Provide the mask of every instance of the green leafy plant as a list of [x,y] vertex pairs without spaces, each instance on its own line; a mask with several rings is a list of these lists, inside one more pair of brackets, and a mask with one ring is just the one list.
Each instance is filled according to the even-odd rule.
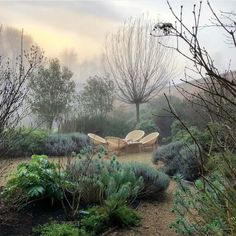
[[103,199],[116,199],[123,202],[130,203],[136,198],[143,187],[143,180],[142,176],[136,177],[134,173],[130,168],[126,168],[125,166],[121,166],[116,169],[113,169],[113,171],[106,170],[101,173],[101,182],[103,183],[104,193],[105,198]]
[[103,204],[105,200],[112,199],[116,199],[125,203],[126,204],[130,204],[137,196],[142,187],[143,182],[142,177],[137,178],[132,170],[124,167],[118,162],[116,161],[115,157],[110,161],[105,161],[101,158],[105,155],[104,149],[102,149],[97,153],[90,147],[82,150],[78,157],[69,162],[65,171],[65,177],[62,183],[63,194],[64,198],[61,202],[64,210],[68,218],[73,219],[77,219],[79,216],[80,203],[82,202],[86,204],[98,203]]
[[89,235],[97,235],[105,230],[106,228],[111,227],[117,226],[122,227],[129,227],[138,226],[140,222],[140,217],[134,209],[127,207],[125,203],[114,198],[113,199],[107,200],[105,201],[103,206],[96,206],[88,209],[88,215],[81,219],[81,226],[85,231],[89,232]]
[[[90,147],[85,147],[87,148],[82,149],[80,153],[77,158],[75,157],[67,163],[65,171],[65,177],[62,182],[61,185],[63,193],[62,206],[67,217],[68,218],[74,220],[78,219],[79,215],[80,205],[81,201],[85,201],[87,203],[91,203],[91,201],[96,202],[96,199],[100,199],[97,197],[100,196],[99,192],[93,192],[93,190],[97,190],[98,183],[89,173],[91,173],[90,167],[94,157],[97,154],[100,158],[100,156],[104,151],[103,149],[98,153]],[[78,161],[83,161],[83,165],[77,165]],[[90,198],[91,196],[95,196],[95,200],[94,198]],[[98,188],[98,191],[100,191],[100,188]]]
[[122,227],[129,227],[138,226],[140,222],[140,217],[135,210],[129,207],[123,202],[118,199],[112,198],[110,199],[105,201],[105,206],[107,209],[110,221],[110,224]]
[[65,112],[69,111],[75,90],[75,83],[72,79],[73,74],[67,67],[61,66],[60,61],[56,58],[55,58],[48,61],[48,65],[40,66],[38,70],[30,80],[28,85],[29,91],[29,102],[32,111],[47,127],[51,131],[55,119],[59,118]]
[[86,211],[88,211],[88,215],[83,217],[80,222],[81,226],[81,228],[85,230],[87,232],[89,232],[89,235],[96,235],[102,232],[107,228],[109,221],[109,215],[107,209],[104,207],[99,206],[95,206],[90,208]]
[[73,117],[69,120],[64,121],[62,124],[62,131],[65,132],[72,132],[76,131],[86,133],[92,133],[96,130],[101,136],[108,136],[112,134],[113,136],[120,137],[124,137],[127,133],[127,132],[132,130],[135,126],[135,121],[129,121],[130,116],[131,115],[126,112],[118,110],[114,110],[107,117],[97,116],[92,116],[86,115],[82,113],[77,117]]
[[22,128],[18,129],[6,131],[5,140],[5,145],[7,145],[9,149],[7,155],[10,156],[16,157],[29,156],[33,154],[44,154],[44,151],[45,143],[48,137],[48,132],[44,130],[38,129],[31,129]]
[[7,198],[9,197],[14,199],[16,193],[21,193],[25,197],[25,201],[34,200],[44,198],[51,198],[51,200],[58,199],[58,200],[62,198],[62,193],[60,183],[62,175],[59,172],[59,166],[53,163],[48,160],[47,156],[43,155],[33,155],[29,163],[25,162],[18,165],[16,173],[13,176],[8,182],[4,190],[4,194]]
[[137,129],[141,129],[142,130],[146,132],[144,133],[149,133],[158,131],[158,127],[155,124],[153,120],[141,120],[136,126],[135,128]]
[[[174,121],[171,127],[172,139],[173,142],[179,141],[189,145],[195,144],[193,139],[192,137],[196,138],[195,139],[202,148],[207,152],[209,152],[210,147],[211,149],[212,138],[211,134],[209,130],[211,130],[211,132],[216,132],[216,125],[209,123],[208,126],[209,129],[206,128],[206,129],[202,131],[200,130],[195,126],[190,126],[188,127],[189,131],[183,128],[182,124],[178,121]],[[191,132],[191,136],[190,134]]]
[[33,230],[34,233],[40,236],[88,236],[88,234],[84,231],[80,229],[74,225],[69,223],[61,223],[51,222],[35,228]]

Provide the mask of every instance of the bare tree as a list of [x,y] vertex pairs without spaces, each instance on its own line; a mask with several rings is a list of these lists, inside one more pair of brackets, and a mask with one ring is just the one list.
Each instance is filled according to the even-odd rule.
[[119,91],[118,96],[120,100],[126,103],[136,105],[136,114],[137,122],[139,122],[139,105],[147,102],[154,97],[165,87],[171,76],[172,65],[171,60],[171,50],[162,47],[150,34],[153,24],[147,17],[142,16],[138,18],[132,18],[123,25],[116,34],[111,35],[108,39],[106,45],[106,55],[105,57],[108,70],[114,79]]
[[[8,132],[18,124],[22,117],[22,108],[26,97],[28,92],[27,86],[26,85],[32,74],[42,61],[43,57],[42,51],[37,47],[33,45],[29,51],[24,51],[23,44],[24,37],[23,36],[23,32],[22,30],[20,45],[20,54],[13,61],[3,55],[0,56],[0,152],[2,155],[1,151],[6,151],[5,143],[5,139],[6,131]],[[1,31],[0,34],[1,37]]]
[[[213,178],[206,176],[204,161],[207,159],[207,155],[202,152],[198,142],[194,136],[176,112],[167,97],[170,111],[181,123],[191,136],[195,143],[201,153],[201,177],[203,181],[203,185],[201,192],[207,196],[208,201],[199,202],[198,200],[192,205],[180,200],[175,212],[180,217],[185,217],[184,222],[179,221],[175,227],[184,231],[192,227],[191,235],[214,235],[219,232],[219,225],[210,229],[206,232],[200,227],[208,225],[214,220],[214,216],[218,217],[225,227],[220,226],[221,233],[227,235],[236,235],[236,226],[234,221],[236,210],[235,198],[236,192],[235,184],[236,174],[235,167],[232,160],[236,150],[236,73],[231,71],[230,67],[222,74],[216,66],[214,61],[209,53],[199,40],[200,28],[212,27],[217,27],[225,33],[227,37],[227,43],[236,48],[235,40],[236,28],[235,12],[221,12],[219,16],[214,10],[211,4],[207,1],[208,8],[212,14],[211,25],[205,25],[201,27],[199,23],[202,11],[202,0],[198,5],[193,5],[193,26],[189,28],[187,23],[183,19],[183,6],[181,6],[180,16],[175,11],[167,0],[170,10],[175,18],[175,24],[169,23],[160,23],[155,26],[153,35],[157,37],[170,36],[176,38],[176,47],[165,45],[165,47],[174,49],[194,64],[192,69],[186,70],[185,77],[182,81],[194,89],[195,93],[177,85],[176,86],[179,91],[189,102],[206,110],[212,122],[216,125],[219,132],[216,132],[208,126],[212,139],[212,143],[218,147],[217,153],[223,162],[220,166],[217,166],[218,176],[217,181]],[[193,198],[192,191],[189,191],[188,194],[180,195],[181,198],[189,199]],[[185,44],[190,48],[188,52],[182,50],[179,46],[180,42]],[[156,29],[163,30],[163,35],[154,32]],[[211,152],[211,146],[208,153],[208,157],[215,154]],[[188,214],[181,212],[183,208],[187,210]],[[193,72],[197,76],[197,80],[192,76]],[[203,205],[204,211],[200,210]]]
[[[198,92],[190,92],[177,85],[176,86],[179,91],[188,101],[193,102],[194,99],[195,106],[196,105],[204,107],[208,114],[212,122],[220,122],[231,134],[231,138],[235,141],[236,136],[232,135],[232,131],[235,131],[236,113],[236,73],[229,68],[222,74],[215,65],[214,61],[204,46],[202,46],[199,40],[199,25],[201,14],[202,2],[200,2],[198,10],[195,4],[193,8],[194,25],[190,30],[183,20],[183,6],[181,6],[181,11],[180,16],[177,16],[168,1],[169,7],[176,20],[175,25],[170,23],[163,23],[155,25],[154,32],[155,32],[157,28],[163,30],[164,35],[172,36],[176,37],[176,47],[171,47],[188,59],[193,62],[193,68],[187,68],[185,75],[185,79],[182,79],[183,82],[193,87]],[[236,47],[235,38],[236,26],[231,24],[225,23],[223,19],[228,19],[228,12],[225,16],[224,14],[219,18],[213,9],[209,2],[207,2],[209,8],[212,13],[214,19],[210,21],[216,23],[210,26],[220,27],[223,31],[227,33],[228,39],[231,39],[231,44]],[[179,46],[180,40],[188,46],[190,54],[181,50]],[[158,32],[153,34],[154,36],[163,37]],[[197,79],[194,78],[193,74],[197,75]],[[230,21],[235,22],[232,17]],[[164,46],[169,48],[171,46],[165,45]],[[235,16],[232,12],[230,16]],[[192,73],[187,73],[189,69]]]

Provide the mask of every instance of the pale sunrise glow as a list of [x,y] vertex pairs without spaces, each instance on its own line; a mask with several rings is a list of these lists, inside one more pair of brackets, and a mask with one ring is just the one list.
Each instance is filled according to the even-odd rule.
[[[103,67],[101,64],[101,58],[104,52],[106,45],[106,36],[117,31],[118,27],[126,20],[131,17],[136,17],[142,14],[148,14],[150,18],[155,20],[175,22],[169,10],[165,0],[155,1],[157,0],[137,1],[126,0],[118,1],[119,0],[105,1],[45,1],[19,1],[0,1],[0,7],[1,11],[0,18],[0,23],[4,27],[11,27],[19,29],[24,29],[25,34],[30,35],[37,44],[44,50],[47,57],[59,57],[64,50],[68,49],[74,51],[77,55],[76,59],[79,64],[75,67],[80,71],[82,79],[90,76],[89,71],[93,73],[103,73]],[[228,64],[228,60],[222,52],[227,51],[232,59],[231,64],[234,68],[236,64],[233,58],[232,51],[224,45],[218,45],[213,33],[210,37],[203,37],[203,43],[209,50],[218,64],[224,68]],[[190,19],[186,22],[192,22],[191,10],[193,1],[179,0],[177,1],[171,1],[174,7],[179,8],[181,4],[185,4],[184,15],[185,19]],[[213,2],[216,9],[221,9],[224,4],[225,11],[233,9],[234,1],[227,0],[223,2],[218,0]],[[178,65],[185,65],[184,59],[176,54]],[[207,13],[202,18],[207,21]],[[220,46],[226,47],[221,51]]]
[[[24,28],[28,29],[27,30],[26,33],[29,33],[33,38],[37,39],[36,41],[38,45],[44,49],[47,49],[47,54],[54,56],[58,56],[63,50],[63,49],[72,48],[78,53],[78,56],[80,60],[87,59],[87,60],[92,59],[96,56],[101,52],[101,45],[97,42],[91,38],[85,35],[73,35],[73,33],[69,33],[58,30],[53,30],[53,31],[49,28],[48,28],[41,26],[29,26]],[[89,47],[85,46],[89,44]]]

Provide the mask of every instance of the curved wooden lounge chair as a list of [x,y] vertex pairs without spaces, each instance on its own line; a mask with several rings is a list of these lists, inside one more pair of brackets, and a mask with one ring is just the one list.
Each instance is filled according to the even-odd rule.
[[125,140],[120,138],[114,137],[108,136],[110,137],[105,137],[107,143],[109,148],[114,151],[119,151],[124,148],[128,145],[126,141]]
[[125,140],[128,142],[136,142],[141,140],[145,134],[145,132],[141,130],[134,130],[130,132],[126,135]]
[[158,132],[155,132],[151,133],[143,138],[139,141],[142,145],[142,147],[152,147],[152,149],[155,145],[157,141],[157,139],[159,135],[159,133]]
[[97,135],[90,133],[88,133],[88,137],[89,137],[91,142],[95,145],[103,145],[107,144],[106,140],[103,138]]

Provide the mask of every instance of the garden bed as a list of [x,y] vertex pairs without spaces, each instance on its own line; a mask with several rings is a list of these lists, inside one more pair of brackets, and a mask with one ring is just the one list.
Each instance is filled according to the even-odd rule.
[[64,212],[60,206],[56,205],[53,207],[51,207],[51,202],[46,200],[41,202],[32,204],[20,211],[17,211],[13,209],[9,209],[3,202],[0,198],[0,235],[3,236],[28,236],[32,235],[32,228],[37,226],[43,224],[47,223],[52,220],[63,221],[65,220]]
[[[51,202],[46,200],[37,203],[31,204],[21,211],[17,212],[6,207],[0,198],[0,228],[1,236],[8,235],[34,235],[32,232],[32,228],[53,221],[61,222],[66,221],[65,216],[60,204],[51,207]],[[175,183],[171,182],[164,200],[159,199],[155,201],[143,200],[138,204],[137,209],[138,212],[141,217],[141,225],[132,229],[113,229],[110,233],[106,233],[106,235],[122,235],[126,236],[133,235],[176,235],[173,231],[169,229],[169,224],[174,220],[174,215],[170,211],[172,204],[172,195],[175,188]],[[141,164],[153,165],[151,162],[151,153],[141,153],[137,154],[129,154],[125,156],[121,156],[116,159],[122,162],[129,162],[136,161]],[[14,160],[11,166],[9,166],[9,171],[12,172],[16,167],[19,162],[17,160],[14,166]],[[58,158],[53,158],[52,161],[58,161]],[[3,179],[1,183],[4,183]],[[28,160],[28,158],[24,160]]]
[[[166,236],[173,236],[177,235],[174,231],[169,228],[169,224],[174,221],[174,214],[170,210],[172,206],[173,200],[172,195],[175,190],[176,186],[174,182],[171,182],[169,187],[167,191],[167,195],[164,201],[159,201],[147,202],[141,201],[137,209],[142,218],[141,222],[141,226],[132,229],[118,230],[114,230],[110,232],[107,236],[133,236],[140,235],[151,236],[155,235]],[[50,201],[44,201],[39,204],[36,204],[32,207],[28,207],[24,210],[19,212],[13,211],[5,211],[4,204],[0,201],[0,228],[1,236],[32,236],[32,228],[37,226],[40,224],[45,224],[53,219],[59,221],[65,221],[63,210],[59,206],[55,206],[51,209]]]

